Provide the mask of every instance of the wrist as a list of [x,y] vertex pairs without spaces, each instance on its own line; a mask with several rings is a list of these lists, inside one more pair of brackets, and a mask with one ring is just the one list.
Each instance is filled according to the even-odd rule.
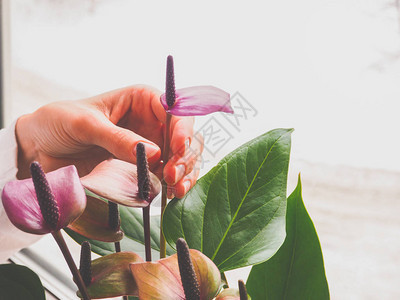
[[18,147],[17,165],[18,169],[17,176],[18,179],[24,179],[30,177],[30,173],[29,169],[30,165],[37,157],[37,153],[36,146],[32,137],[29,127],[30,126],[29,122],[30,114],[21,116],[17,121],[15,128],[15,134]]

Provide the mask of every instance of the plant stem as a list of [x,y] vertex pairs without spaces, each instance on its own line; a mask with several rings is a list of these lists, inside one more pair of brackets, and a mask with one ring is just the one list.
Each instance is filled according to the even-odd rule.
[[151,249],[150,230],[150,205],[147,205],[149,206],[143,208],[143,221],[144,229],[145,249],[145,255],[146,261],[150,261],[152,260],[151,255]]
[[61,231],[57,231],[52,233],[52,234],[58,245],[70,269],[73,276],[74,280],[77,285],[80,292],[84,300],[90,300],[86,287],[78,270],[69,250],[62,235]]
[[[120,241],[116,241],[118,242],[114,242],[115,248],[116,253],[121,252],[121,248]],[[128,296],[123,296],[123,300],[127,300],[129,299]]]
[[[167,188],[168,186],[163,176],[162,183],[162,195],[161,210],[160,243],[160,259],[166,257],[166,242],[162,231],[163,217],[167,202]],[[163,170],[166,165],[168,161],[169,157],[170,141],[170,127],[172,115],[168,113],[166,113],[166,123],[164,135],[164,144],[162,156],[163,162]]]
[[121,252],[121,248],[120,243],[119,241],[115,242],[114,243],[115,247],[115,251],[118,253],[119,252]]

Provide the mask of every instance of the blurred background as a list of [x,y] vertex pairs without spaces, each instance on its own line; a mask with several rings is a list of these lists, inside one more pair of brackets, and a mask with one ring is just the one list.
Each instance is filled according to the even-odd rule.
[[[4,125],[9,124],[20,115],[31,112],[42,105],[53,101],[78,99],[140,82],[164,90],[166,56],[174,55],[177,88],[198,85],[214,85],[230,92],[236,115],[232,117],[215,114],[197,119],[196,128],[205,135],[202,175],[228,153],[248,140],[277,127],[294,127],[289,175],[288,194],[294,189],[299,171],[302,176],[304,202],[316,226],[324,255],[326,271],[332,299],[399,299],[400,264],[400,142],[398,137],[400,88],[400,14],[398,0],[368,0],[240,1],[212,1],[190,2],[186,1],[70,0],[2,0],[3,102]],[[35,264],[40,260],[40,254],[48,256],[47,239],[25,251]],[[68,289],[62,287],[63,283],[45,279],[49,289],[57,298],[68,299]],[[243,277],[245,271],[230,275]],[[16,261],[28,259],[17,255]],[[44,267],[44,275],[51,267]]]

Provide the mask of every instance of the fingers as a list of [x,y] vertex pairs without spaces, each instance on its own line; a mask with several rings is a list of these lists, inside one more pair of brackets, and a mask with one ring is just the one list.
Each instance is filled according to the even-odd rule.
[[[165,180],[169,186],[176,186],[180,181],[182,186],[183,182],[182,179],[191,174],[190,176],[197,176],[194,178],[191,177],[187,179],[194,180],[198,177],[198,173],[192,173],[201,160],[201,154],[203,150],[203,139],[201,134],[196,134],[193,138],[191,143],[189,147],[187,147],[183,156],[179,152],[170,158],[164,169],[164,176]],[[182,187],[180,187],[180,191],[182,191]],[[186,182],[186,187],[188,184]]]
[[185,117],[181,118],[177,117],[173,117],[171,121],[171,135],[170,146],[171,156],[175,155],[184,156],[187,150],[191,144],[193,137],[193,133],[194,117]]
[[185,196],[185,195],[196,183],[200,170],[200,160],[198,160],[195,165],[192,171],[181,179],[178,182],[175,186],[171,188],[169,197],[170,195],[170,197],[174,196],[171,194],[174,194],[177,198],[181,198]]
[[[127,122],[131,125],[133,124],[137,127],[142,126],[151,129],[158,124],[154,124],[155,116],[150,104],[156,99],[159,99],[160,92],[153,87],[142,85],[136,85],[116,90],[91,98],[84,100],[96,108],[96,112],[93,113],[91,122],[85,122],[87,126],[84,130],[90,133],[90,141],[94,144],[99,146],[107,150],[118,158],[129,162],[136,163],[136,145],[140,142],[145,144],[147,156],[150,164],[156,161],[160,158],[161,152],[159,146],[155,143],[135,132],[128,129],[126,123],[118,124],[121,122]],[[132,107],[141,112],[137,115],[131,115]]]
[[[154,163],[161,158],[161,150],[157,145],[142,136],[145,136],[162,145],[162,126],[166,121],[166,113],[159,99],[160,92],[144,86],[135,86],[104,94],[100,97],[101,101],[91,98],[90,103],[97,103],[97,109],[103,112],[104,118],[95,125],[91,125],[94,144],[102,147],[120,159],[136,163],[135,149],[138,142],[144,142],[149,163]],[[194,117],[180,117],[172,116],[170,128],[171,132],[170,145],[170,159],[162,174],[169,186],[176,190],[176,196],[182,197],[196,182],[199,172],[195,167],[203,150],[203,140],[201,135],[193,136]],[[126,125],[127,119],[127,112],[133,108],[136,114],[129,115],[130,118],[135,117],[130,126]],[[155,120],[148,124],[149,119]],[[134,132],[125,128],[133,129]],[[118,123],[121,127],[115,125]]]
[[149,163],[152,163],[156,161],[160,158],[161,152],[160,148],[154,143],[147,139],[127,129],[114,125],[110,120],[103,120],[102,122],[98,122],[97,126],[92,126],[92,135],[93,143],[105,149],[118,158],[129,162],[136,163],[136,145],[140,142],[144,144],[146,149],[146,152]]

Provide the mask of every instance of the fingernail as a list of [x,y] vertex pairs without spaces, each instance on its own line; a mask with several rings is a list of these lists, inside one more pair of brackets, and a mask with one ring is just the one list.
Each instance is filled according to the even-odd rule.
[[175,167],[175,177],[174,184],[176,184],[185,174],[186,169],[185,165],[181,164],[180,164]]
[[[159,147],[154,144],[148,142],[142,141],[138,141],[141,143],[145,146],[145,150],[146,152],[147,158],[151,158],[153,156],[160,150]],[[133,149],[133,153],[136,157],[136,144]]]
[[191,186],[191,184],[190,180],[188,180],[183,183],[184,185],[185,190],[185,194],[188,192]]
[[190,146],[190,141],[191,140],[187,139],[185,141],[185,150],[184,154],[185,156],[188,151]]
[[168,186],[167,189],[167,195],[169,199],[173,198],[175,197],[174,193],[175,195],[175,188]]

